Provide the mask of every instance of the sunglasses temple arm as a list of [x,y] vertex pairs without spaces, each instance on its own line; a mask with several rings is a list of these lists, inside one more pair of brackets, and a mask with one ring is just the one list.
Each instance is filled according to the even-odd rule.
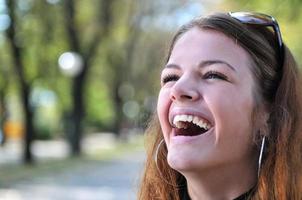
[[281,50],[282,48],[283,50],[283,43],[281,38],[281,34],[278,24],[276,24],[272,27],[276,30],[274,30],[277,35],[278,44]]

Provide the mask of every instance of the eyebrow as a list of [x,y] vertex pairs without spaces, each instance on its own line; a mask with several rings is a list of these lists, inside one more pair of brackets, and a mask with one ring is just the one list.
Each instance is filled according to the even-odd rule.
[[[200,68],[208,66],[215,64],[223,64],[230,68],[232,70],[236,72],[235,68],[230,64],[222,60],[204,60],[206,61],[201,61],[198,65],[199,69]],[[167,68],[181,69],[181,67],[179,65],[175,64],[168,64],[164,67]]]

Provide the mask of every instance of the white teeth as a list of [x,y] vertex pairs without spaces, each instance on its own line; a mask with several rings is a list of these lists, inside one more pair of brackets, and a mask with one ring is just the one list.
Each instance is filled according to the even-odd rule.
[[200,119],[196,116],[194,116],[193,121],[194,124],[198,124],[199,120]]
[[201,128],[206,129],[204,130],[209,130],[211,128],[211,124],[210,124],[204,119],[197,116],[189,115],[181,114],[183,115],[176,115],[173,120],[173,124],[178,128],[182,128],[186,129],[187,127],[188,126],[184,123],[182,122],[188,122],[193,123]]

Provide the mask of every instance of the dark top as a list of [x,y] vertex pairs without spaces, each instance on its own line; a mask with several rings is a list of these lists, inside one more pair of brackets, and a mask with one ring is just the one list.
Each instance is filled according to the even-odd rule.
[[[248,197],[252,194],[253,190],[253,188],[251,189],[245,193],[234,199],[235,200],[248,200]],[[188,194],[187,189],[184,189],[182,193],[182,197],[181,200],[191,200]]]

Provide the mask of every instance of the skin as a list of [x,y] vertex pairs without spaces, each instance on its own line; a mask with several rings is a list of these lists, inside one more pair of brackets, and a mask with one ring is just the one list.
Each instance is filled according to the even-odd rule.
[[[195,27],[188,31],[176,41],[170,57],[161,75],[161,88],[158,99],[157,113],[168,150],[168,162],[170,166],[184,175],[187,181],[189,195],[193,200],[202,199],[217,199],[221,200],[234,199],[255,186],[257,177],[257,161],[258,155],[252,137],[254,131],[252,125],[252,115],[255,104],[253,93],[255,85],[251,70],[251,59],[246,51],[229,38],[221,33],[211,30],[205,30]],[[171,123],[175,114],[189,114],[205,118],[211,125],[211,129],[204,134],[196,136],[175,136],[175,129]]]

